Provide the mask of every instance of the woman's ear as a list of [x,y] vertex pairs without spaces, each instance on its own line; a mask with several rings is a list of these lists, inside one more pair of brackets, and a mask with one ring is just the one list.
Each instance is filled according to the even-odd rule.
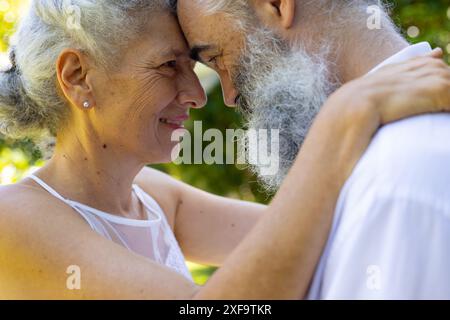
[[296,0],[255,0],[255,9],[259,11],[264,16],[264,20],[273,22],[279,24],[282,28],[286,29],[290,29],[294,22],[296,6]]
[[88,62],[86,56],[80,51],[72,49],[67,49],[62,51],[58,58],[56,67],[57,69],[57,76],[60,87],[67,100],[74,106],[81,108],[85,110],[92,107],[95,103],[93,97],[91,84],[88,77]]

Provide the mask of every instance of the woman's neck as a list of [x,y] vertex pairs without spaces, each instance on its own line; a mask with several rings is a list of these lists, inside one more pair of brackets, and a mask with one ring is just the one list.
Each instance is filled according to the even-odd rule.
[[117,150],[106,143],[91,141],[83,143],[81,139],[75,139],[73,143],[67,143],[67,139],[63,144],[59,140],[53,156],[37,174],[61,192],[63,196],[96,208],[100,210],[124,216],[129,216],[131,212],[135,211],[132,194],[132,184],[137,174],[141,171],[145,164],[130,156],[123,150]]

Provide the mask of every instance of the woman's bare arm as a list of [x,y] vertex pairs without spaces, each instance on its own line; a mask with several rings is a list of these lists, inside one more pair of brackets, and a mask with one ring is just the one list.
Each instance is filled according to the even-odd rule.
[[[450,106],[448,87],[444,80],[450,76],[447,66],[440,59],[423,58],[388,67],[378,73],[363,80],[359,79],[347,85],[336,93],[328,103],[338,121],[348,121],[348,128],[361,133],[363,137],[348,148],[350,155],[353,159],[358,159],[367,146],[371,136],[379,126],[405,117],[427,112],[448,111]],[[176,192],[179,204],[175,210],[176,214],[175,232],[182,248],[188,258],[192,261],[212,265],[220,266],[260,219],[265,211],[265,206],[215,196],[165,176],[159,180],[167,181]],[[155,175],[163,175],[148,169],[142,172],[142,183],[155,181]],[[365,101],[373,101],[369,109],[364,106]],[[442,52],[437,50],[431,55],[438,58]],[[427,74],[439,74],[440,72],[446,74],[442,76],[423,76]],[[150,186],[148,190],[149,194],[155,189]],[[338,141],[342,138],[338,135],[334,138]],[[431,65],[429,67],[421,68],[425,64]],[[330,165],[335,164],[330,158]],[[327,162],[321,162],[324,167]]]
[[[423,79],[428,86],[422,93],[419,87],[409,91],[409,99],[399,100],[395,98],[394,81],[385,90],[391,94],[383,98],[367,83],[371,78],[359,85],[350,84],[331,97],[316,120],[289,175],[277,195],[260,220],[226,260],[224,264],[203,287],[199,288],[171,270],[151,262],[95,234],[77,214],[63,204],[34,191],[19,190],[20,186],[4,187],[0,189],[0,259],[3,295],[17,296],[24,291],[31,298],[79,298],[220,299],[292,299],[304,295],[327,238],[337,197],[344,182],[368,145],[373,134],[384,119],[389,122],[403,117],[398,115],[447,110],[450,105],[450,80],[442,65],[433,62],[428,72],[419,71],[422,61],[404,71],[407,76]],[[69,265],[78,265],[81,271],[82,291],[70,291],[65,287],[67,276],[65,272]],[[411,112],[411,101],[418,92],[422,98]],[[358,102],[348,97],[360,96]],[[379,97],[384,104],[374,103]],[[392,78],[401,78],[397,71]],[[342,110],[335,106],[347,106]],[[432,77],[439,71],[439,76]]]
[[[159,171],[146,167],[139,174],[135,181],[142,188],[158,200],[171,221],[176,237],[187,260],[194,262],[212,266],[221,266],[227,257],[248,234],[261,217],[266,209],[265,205],[217,196],[195,188]],[[170,205],[176,202],[176,206]]]
[[[42,191],[33,188],[20,186],[0,187],[0,299],[191,299],[198,292],[198,287],[193,283],[176,272],[158,264],[106,239],[94,232],[84,220],[70,207]],[[70,266],[80,267],[81,290],[70,290],[67,284],[70,274],[66,273]]]

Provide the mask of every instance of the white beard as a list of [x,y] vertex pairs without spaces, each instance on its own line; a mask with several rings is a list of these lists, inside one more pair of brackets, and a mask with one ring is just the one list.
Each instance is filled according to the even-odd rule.
[[[243,112],[249,129],[279,129],[280,133],[279,147],[280,153],[278,174],[269,176],[260,175],[262,166],[258,165],[251,165],[252,171],[258,174],[263,185],[267,191],[272,192],[276,191],[282,183],[293,163],[305,139],[314,119],[329,95],[337,88],[338,84],[330,80],[329,71],[325,58],[308,54],[304,49],[296,47],[291,49],[286,46],[269,31],[261,29],[248,36],[247,43],[247,48],[240,61],[239,70],[235,78],[236,87],[242,96],[238,99],[238,105]],[[326,48],[322,51],[326,54]]]

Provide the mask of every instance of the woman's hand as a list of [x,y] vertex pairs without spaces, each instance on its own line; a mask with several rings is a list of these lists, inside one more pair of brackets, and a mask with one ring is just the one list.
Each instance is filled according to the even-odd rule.
[[330,96],[316,122],[332,123],[336,127],[341,125],[349,142],[347,147],[342,150],[342,161],[347,162],[347,167],[342,177],[345,181],[380,126],[409,117],[427,113],[446,112],[450,111],[450,68],[442,59],[443,53],[441,49],[435,49],[430,54],[401,63],[386,66],[374,73],[347,83]]
[[429,55],[411,60],[407,62],[386,67],[373,74],[364,79],[373,90],[369,97],[373,100],[374,111],[378,113],[380,117],[380,124],[382,125],[411,116],[427,113],[438,112],[445,112],[450,110],[450,67],[441,59],[443,54],[442,49],[436,49]]
[[[426,56],[420,57],[401,63],[386,66],[374,73],[347,83],[334,93],[328,100],[333,101],[337,99],[341,102],[347,101],[348,111],[360,120],[364,118],[374,123],[376,128],[382,125],[408,117],[426,113],[450,111],[450,68],[442,59],[444,53],[439,48],[434,50]],[[354,120],[351,116],[348,120]]]

